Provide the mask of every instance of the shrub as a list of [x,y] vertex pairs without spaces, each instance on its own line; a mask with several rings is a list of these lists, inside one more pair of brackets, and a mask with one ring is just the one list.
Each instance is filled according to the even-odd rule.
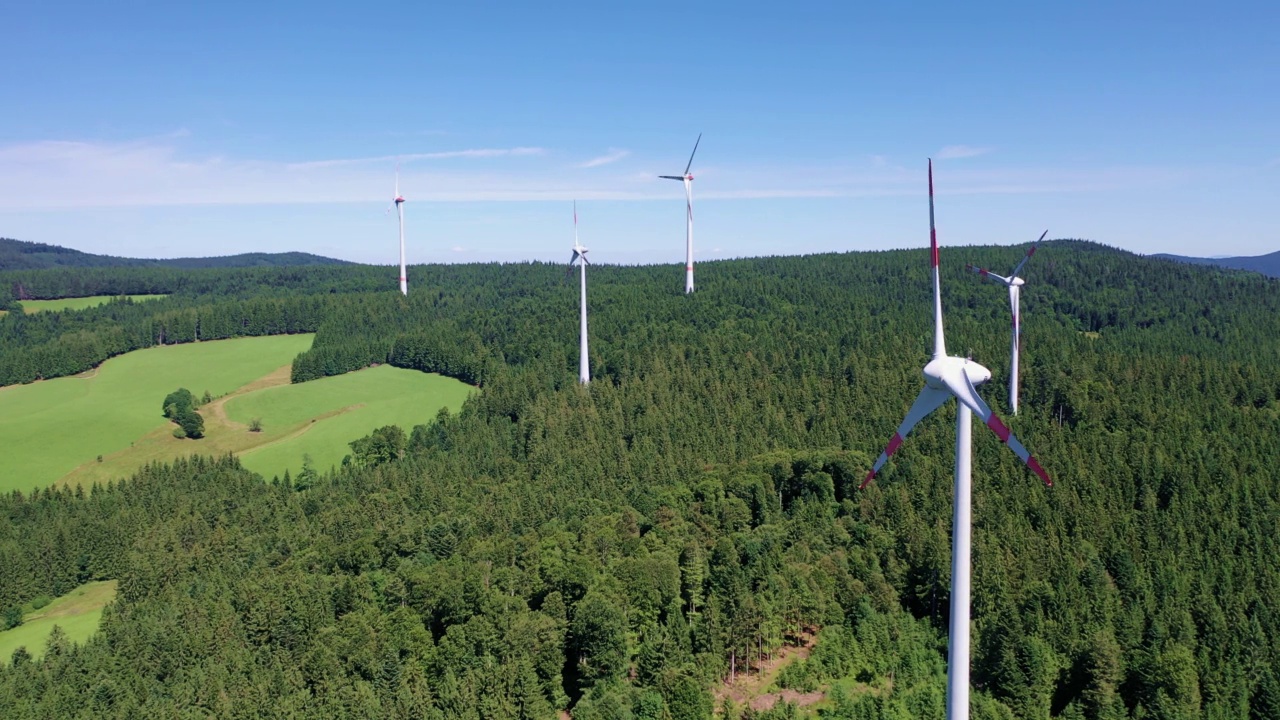
[[166,396],[163,402],[162,407],[165,417],[173,419],[184,409],[192,409],[195,405],[195,397],[190,391],[184,388],[180,388]]
[[51,598],[46,595],[41,595],[33,599],[30,604],[33,610],[38,610],[43,608],[50,604]]

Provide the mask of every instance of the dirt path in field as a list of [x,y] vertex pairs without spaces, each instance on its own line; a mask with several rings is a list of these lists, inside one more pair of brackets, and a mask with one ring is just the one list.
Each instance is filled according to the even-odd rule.
[[231,421],[225,412],[225,403],[231,399],[259,390],[277,386],[288,385],[291,379],[291,365],[285,365],[268,374],[243,386],[228,394],[214,400],[199,409],[207,419],[216,422],[229,429],[248,429],[245,424]]
[[816,641],[816,628],[811,628],[799,635],[799,645],[786,645],[769,659],[752,664],[745,671],[741,671],[731,683],[727,680],[714,691],[715,706],[718,710],[726,698],[739,707],[750,707],[755,711],[771,710],[779,701],[787,701],[803,707],[815,704],[825,698],[825,692],[802,693],[791,689],[765,692],[775,681],[778,674],[788,665],[808,658]]
[[[358,403],[327,412],[317,416],[308,423],[288,434],[268,442],[238,451],[236,455],[241,455],[250,451],[255,451],[267,448],[277,444],[295,439],[309,431],[317,421],[336,416],[363,407],[365,403]],[[243,424],[238,426],[245,427]]]
[[205,437],[196,444],[172,438],[173,425],[168,423],[142,436],[128,447],[103,457],[102,461],[87,461],[60,479],[57,483],[73,486],[105,481],[113,477],[126,477],[149,461],[167,462],[191,454],[223,455],[229,452],[238,456],[296,438],[307,432],[319,421],[362,407],[361,403],[323,413],[302,423],[286,434],[272,437],[272,432],[250,433],[246,424],[230,420],[224,405],[232,399],[260,390],[289,384],[291,377],[291,365],[286,365],[198,408],[205,421]]

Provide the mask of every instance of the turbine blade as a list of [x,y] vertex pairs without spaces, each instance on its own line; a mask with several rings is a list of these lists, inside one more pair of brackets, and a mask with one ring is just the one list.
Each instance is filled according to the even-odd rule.
[[979,274],[985,278],[994,279],[999,281],[1007,285],[1011,284],[1011,279],[991,273],[989,270],[968,264],[966,264],[966,268],[974,272]]
[[1011,274],[1011,277],[1016,277],[1024,266],[1034,253],[1036,250],[1036,244],[1042,242],[1048,231],[1046,229],[1037,241],[1027,251],[1024,257],[1015,268]]
[[685,173],[686,177],[689,173],[694,155],[696,155],[696,151],[700,142],[701,132],[698,137],[688,163],[686,167]]
[[1047,486],[1052,486],[1052,481],[1036,460],[981,398],[967,375],[961,369],[942,375],[944,382],[958,400],[970,408],[1024,463],[1044,481]]
[[947,391],[931,388],[926,386],[917,397],[900,426],[886,448],[880,455],[862,483],[860,484],[859,489],[865,488],[892,455],[897,451],[904,439],[915,425],[948,400],[952,396]]
[[931,241],[931,263],[933,275],[934,295],[935,335],[935,343],[934,358],[940,358],[946,355],[942,315],[939,267],[939,254],[936,236],[932,163],[929,158],[928,169],[929,201],[930,235]]
[[671,179],[681,181],[685,179],[683,176],[674,176],[660,175],[659,178],[664,179]]

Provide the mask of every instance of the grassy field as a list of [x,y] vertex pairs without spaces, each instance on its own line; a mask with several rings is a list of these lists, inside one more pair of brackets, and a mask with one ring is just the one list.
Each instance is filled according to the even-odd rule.
[[[107,295],[76,298],[67,298],[52,300],[31,300],[21,301],[25,315],[41,312],[68,310],[80,310],[105,304],[116,296]],[[126,296],[135,301],[142,301],[160,299],[167,295],[153,294],[148,295],[132,295]]]
[[349,451],[348,443],[382,426],[396,424],[409,433],[413,425],[431,422],[442,406],[456,412],[473,388],[459,381],[438,375],[386,366],[382,366],[299,384],[267,388],[228,399],[225,408],[229,421],[245,426],[254,418],[262,420],[264,435],[270,433],[273,438],[260,447],[239,454],[246,467],[267,477],[282,475],[286,468],[295,475],[301,468],[303,454],[311,455],[316,470],[321,471],[338,464]]
[[[204,441],[178,441],[170,436],[170,423],[161,414],[160,405],[167,393],[184,386],[198,396],[207,390],[215,396],[228,394],[287,365],[311,344],[312,335],[294,335],[214,341],[153,348],[130,353],[108,360],[98,368],[82,375],[0,389],[0,492],[50,485],[82,466],[103,465],[103,475],[79,474],[92,480],[106,476],[108,462],[127,456],[132,444],[158,432],[169,440],[169,457],[196,452],[204,454],[218,451]],[[139,467],[143,461],[130,465],[127,461],[114,469]],[[95,459],[104,455],[103,464]]]
[[55,624],[60,626],[70,641],[77,644],[85,641],[97,630],[103,608],[115,598],[117,587],[117,580],[86,583],[42,608],[25,614],[23,625],[0,633],[0,664],[8,664],[13,653],[19,647],[24,647],[36,659],[42,657],[45,651],[47,639]]

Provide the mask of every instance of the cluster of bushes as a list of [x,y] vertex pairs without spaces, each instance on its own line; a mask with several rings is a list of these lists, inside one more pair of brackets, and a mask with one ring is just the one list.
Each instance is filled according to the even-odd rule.
[[[173,433],[175,437],[180,439],[185,438],[198,439],[204,436],[204,425],[202,416],[196,411],[197,401],[194,395],[185,388],[181,388],[166,396],[163,403],[164,416],[178,424]],[[212,399],[206,390],[202,402],[208,402]]]

